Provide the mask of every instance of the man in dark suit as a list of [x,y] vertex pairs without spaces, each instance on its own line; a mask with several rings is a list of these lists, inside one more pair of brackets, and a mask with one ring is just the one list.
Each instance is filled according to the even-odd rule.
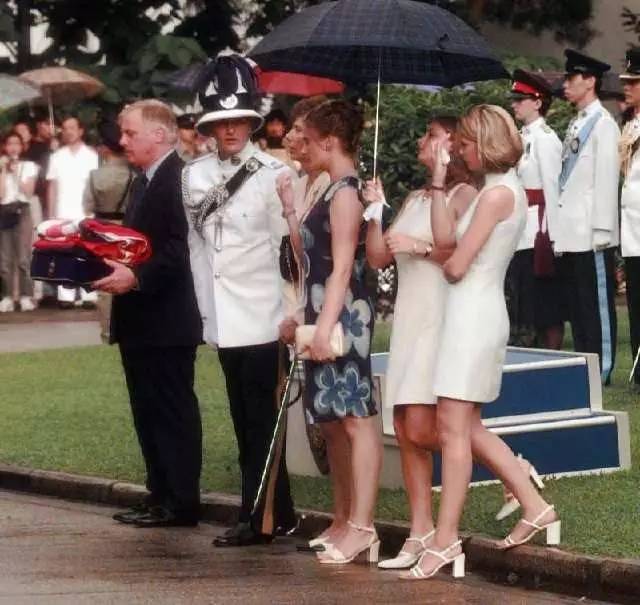
[[170,108],[157,100],[142,100],[126,107],[120,115],[121,142],[128,160],[142,170],[134,182],[123,224],[141,232],[151,239],[152,255],[149,261],[133,269],[118,263],[106,261],[114,268],[110,275],[94,284],[97,289],[114,294],[111,341],[119,344],[135,426],[147,470],[147,487],[150,493],[143,503],[126,512],[113,516],[118,521],[142,527],[192,526],[197,524],[199,513],[199,482],[202,459],[202,431],[198,402],[193,388],[196,351],[202,332],[189,262],[186,219],[181,198],[180,177],[183,164],[174,149],[177,137],[175,117]]

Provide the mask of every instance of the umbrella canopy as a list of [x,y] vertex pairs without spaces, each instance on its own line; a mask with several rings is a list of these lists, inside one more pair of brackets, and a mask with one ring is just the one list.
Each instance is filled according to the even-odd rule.
[[38,87],[26,82],[24,82],[17,78],[6,74],[0,74],[0,110],[4,110],[40,97],[41,93]]
[[[324,94],[341,94],[345,88],[344,83],[326,78],[304,74],[276,71],[264,71],[252,61],[249,62],[254,66],[260,92],[274,94],[286,94],[298,96],[310,96]],[[197,91],[206,82],[207,72],[207,63],[199,62],[188,67],[177,71],[170,74],[167,81],[173,87],[184,90]]]
[[341,82],[327,78],[322,77],[296,73],[276,71],[263,71],[258,67],[255,68],[256,73],[260,90],[265,93],[276,94],[285,94],[305,97],[310,96],[328,94],[342,94],[345,89],[345,85]]
[[95,96],[101,93],[105,87],[99,80],[82,72],[64,67],[46,67],[21,73],[19,78],[24,81],[40,87],[45,97],[55,104],[64,104]]
[[265,70],[296,72],[331,78],[349,83],[400,83],[448,86],[469,82],[510,77],[483,38],[464,22],[449,12],[433,5],[407,0],[339,0],[313,6],[296,13],[275,28],[248,54]]

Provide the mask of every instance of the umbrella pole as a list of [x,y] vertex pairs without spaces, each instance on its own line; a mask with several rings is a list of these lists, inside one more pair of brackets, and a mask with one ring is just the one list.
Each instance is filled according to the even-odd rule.
[[639,348],[635,357],[635,359],[629,376],[628,383],[631,383],[633,379],[636,369],[640,360],[640,348]]
[[52,137],[55,137],[55,128],[53,108],[51,92],[50,88],[47,91],[48,108],[50,127]]
[[378,75],[377,88],[377,96],[376,111],[375,122],[374,141],[373,164],[373,178],[375,181],[377,174],[377,158],[378,150],[379,128],[379,114],[380,104],[381,82],[381,76],[382,60],[381,56],[383,50],[379,47]]

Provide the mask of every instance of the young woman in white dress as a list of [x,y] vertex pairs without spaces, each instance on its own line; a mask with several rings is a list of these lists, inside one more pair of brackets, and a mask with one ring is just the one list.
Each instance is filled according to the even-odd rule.
[[482,451],[482,461],[505,484],[521,503],[523,516],[512,532],[499,545],[506,549],[528,542],[538,531],[547,530],[547,544],[559,544],[560,522],[553,506],[547,504],[534,487],[513,453],[501,438],[486,429],[481,420],[481,404],[494,401],[499,395],[509,329],[504,293],[504,276],[525,225],[527,208],[526,196],[514,170],[522,152],[521,139],[511,116],[500,107],[488,105],[474,106],[462,119],[458,129],[459,151],[470,170],[484,178],[484,186],[466,210],[446,202],[445,188],[447,167],[442,161],[436,162],[432,182],[431,224],[436,248],[456,248],[442,268],[448,282],[445,318],[435,370],[434,391],[437,397],[437,425],[442,454],[442,493],[436,530],[430,546],[405,578],[424,579],[432,577],[445,565],[453,563],[454,577],[464,576],[464,556],[458,534],[459,524],[472,472],[472,451]]
[[[395,302],[388,369],[386,373],[384,406],[393,409],[394,428],[399,447],[404,481],[409,501],[411,524],[409,535],[397,557],[378,563],[381,569],[403,569],[413,566],[427,546],[434,533],[431,496],[432,488],[432,451],[439,449],[436,428],[436,398],[433,391],[433,373],[444,315],[446,285],[440,265],[450,254],[434,248],[429,216],[432,193],[428,187],[410,193],[390,228],[384,233],[380,220],[369,220],[366,243],[368,263],[374,268],[384,268],[395,260],[397,268],[398,291]],[[450,152],[451,136],[456,132],[457,118],[442,116],[431,119],[424,136],[419,139],[417,146],[417,158],[432,174],[435,164],[434,143],[441,142]],[[453,165],[458,169],[449,169],[445,186],[446,199],[460,206],[468,205],[478,191],[470,184],[471,176],[461,159],[454,159]],[[369,203],[382,204],[381,184],[370,181],[365,191],[365,198]]]

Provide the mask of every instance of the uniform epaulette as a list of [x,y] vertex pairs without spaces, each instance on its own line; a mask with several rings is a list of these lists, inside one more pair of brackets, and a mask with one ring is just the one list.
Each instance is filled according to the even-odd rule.
[[254,153],[254,156],[265,166],[272,169],[280,169],[286,166],[285,164],[273,156],[263,151],[259,150]]
[[191,165],[196,163],[202,160],[214,157],[216,156],[216,152],[209,152],[209,153],[196,157],[186,162],[186,165]]

